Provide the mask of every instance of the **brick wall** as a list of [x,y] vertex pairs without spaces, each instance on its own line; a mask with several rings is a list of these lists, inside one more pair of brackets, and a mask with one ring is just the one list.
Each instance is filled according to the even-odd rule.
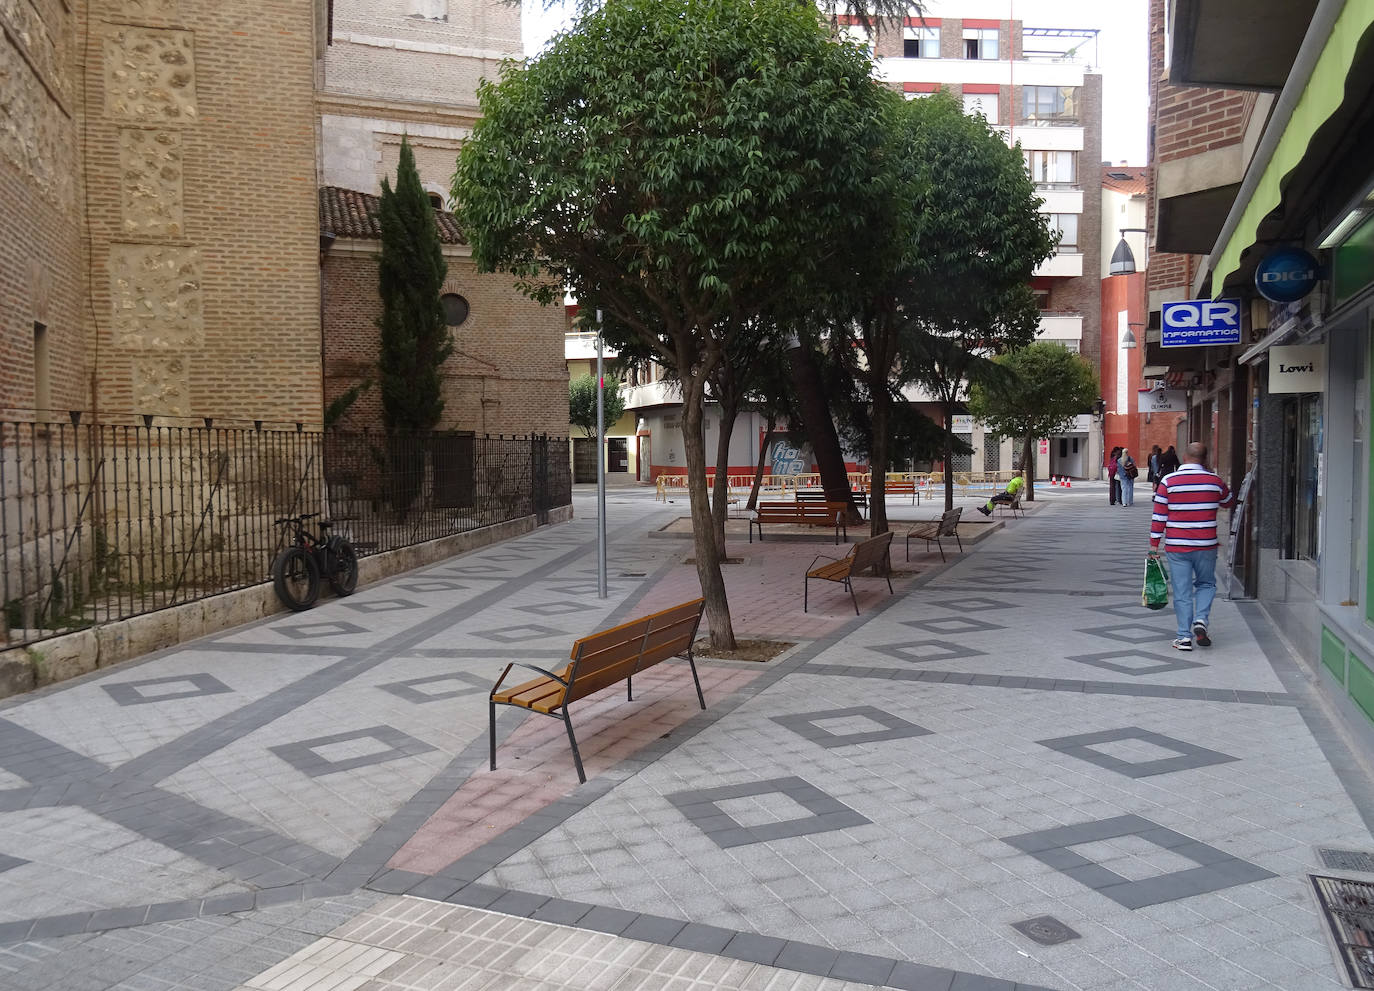
[[[83,408],[86,377],[80,305],[82,271],[79,166],[72,44],[76,27],[76,16],[57,4],[22,5],[0,4],[0,75],[5,93],[0,105],[0,356],[0,420],[15,418],[36,405],[35,322],[45,325],[50,375],[49,405],[56,410]],[[21,52],[11,39],[25,37],[26,50]]]
[[[448,254],[449,271],[445,289],[466,297],[471,311],[467,322],[453,330],[455,349],[444,368],[445,411],[441,427],[494,435],[540,433],[565,436],[568,429],[568,374],[563,357],[564,312],[562,306],[541,307],[515,291],[507,276],[477,273],[469,258]],[[375,261],[370,251],[350,251],[342,243],[327,257],[324,267],[325,387],[327,403],[366,377],[375,379],[380,308]],[[355,428],[381,426],[381,409],[379,391],[374,387],[351,409],[345,422]]]
[[312,5],[282,0],[92,0],[91,44],[80,47],[85,84],[84,154],[89,271],[88,358],[98,385],[94,400],[104,412],[318,421],[320,417],[318,227],[315,187],[314,16]]

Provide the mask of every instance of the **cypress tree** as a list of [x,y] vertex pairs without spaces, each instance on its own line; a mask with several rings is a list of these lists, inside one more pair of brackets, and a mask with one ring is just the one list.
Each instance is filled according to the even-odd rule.
[[453,342],[446,325],[440,295],[446,273],[433,207],[421,183],[408,140],[403,137],[394,191],[384,177],[379,212],[381,228],[381,254],[379,260],[379,291],[383,306],[378,323],[380,331],[379,374],[384,420],[387,430],[428,430],[438,423],[444,407],[441,391],[440,366],[452,352]]

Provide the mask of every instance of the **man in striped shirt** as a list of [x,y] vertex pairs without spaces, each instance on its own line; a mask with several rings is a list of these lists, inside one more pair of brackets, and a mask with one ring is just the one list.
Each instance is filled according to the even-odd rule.
[[1177,621],[1177,637],[1171,645],[1177,650],[1191,651],[1194,640],[1204,648],[1211,645],[1207,625],[1216,590],[1215,569],[1218,552],[1217,515],[1219,509],[1233,505],[1232,495],[1226,483],[1206,467],[1208,451],[1204,444],[1194,442],[1187,446],[1185,463],[1161,480],[1154,494],[1149,554],[1158,555],[1162,537],[1174,595],[1174,605]]

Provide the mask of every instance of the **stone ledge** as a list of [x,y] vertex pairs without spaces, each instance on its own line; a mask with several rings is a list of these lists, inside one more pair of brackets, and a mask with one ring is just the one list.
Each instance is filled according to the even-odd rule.
[[[23,693],[285,611],[276,598],[270,582],[44,640],[28,646],[0,650],[0,699]],[[531,516],[365,557],[359,561],[359,584],[369,584],[536,530],[535,517]],[[551,510],[550,524],[565,522],[573,518],[571,505]]]

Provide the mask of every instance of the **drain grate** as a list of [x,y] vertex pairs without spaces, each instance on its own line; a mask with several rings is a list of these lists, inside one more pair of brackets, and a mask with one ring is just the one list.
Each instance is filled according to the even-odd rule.
[[1367,873],[1374,873],[1374,854],[1358,851],[1351,851],[1326,848],[1318,848],[1317,852],[1324,866],[1329,869],[1343,870]]
[[1052,916],[1042,916],[1011,924],[1014,928],[1038,943],[1049,946],[1080,938],[1079,934]]
[[1309,875],[1329,928],[1354,988],[1359,989],[1374,989],[1374,883],[1325,876]]

